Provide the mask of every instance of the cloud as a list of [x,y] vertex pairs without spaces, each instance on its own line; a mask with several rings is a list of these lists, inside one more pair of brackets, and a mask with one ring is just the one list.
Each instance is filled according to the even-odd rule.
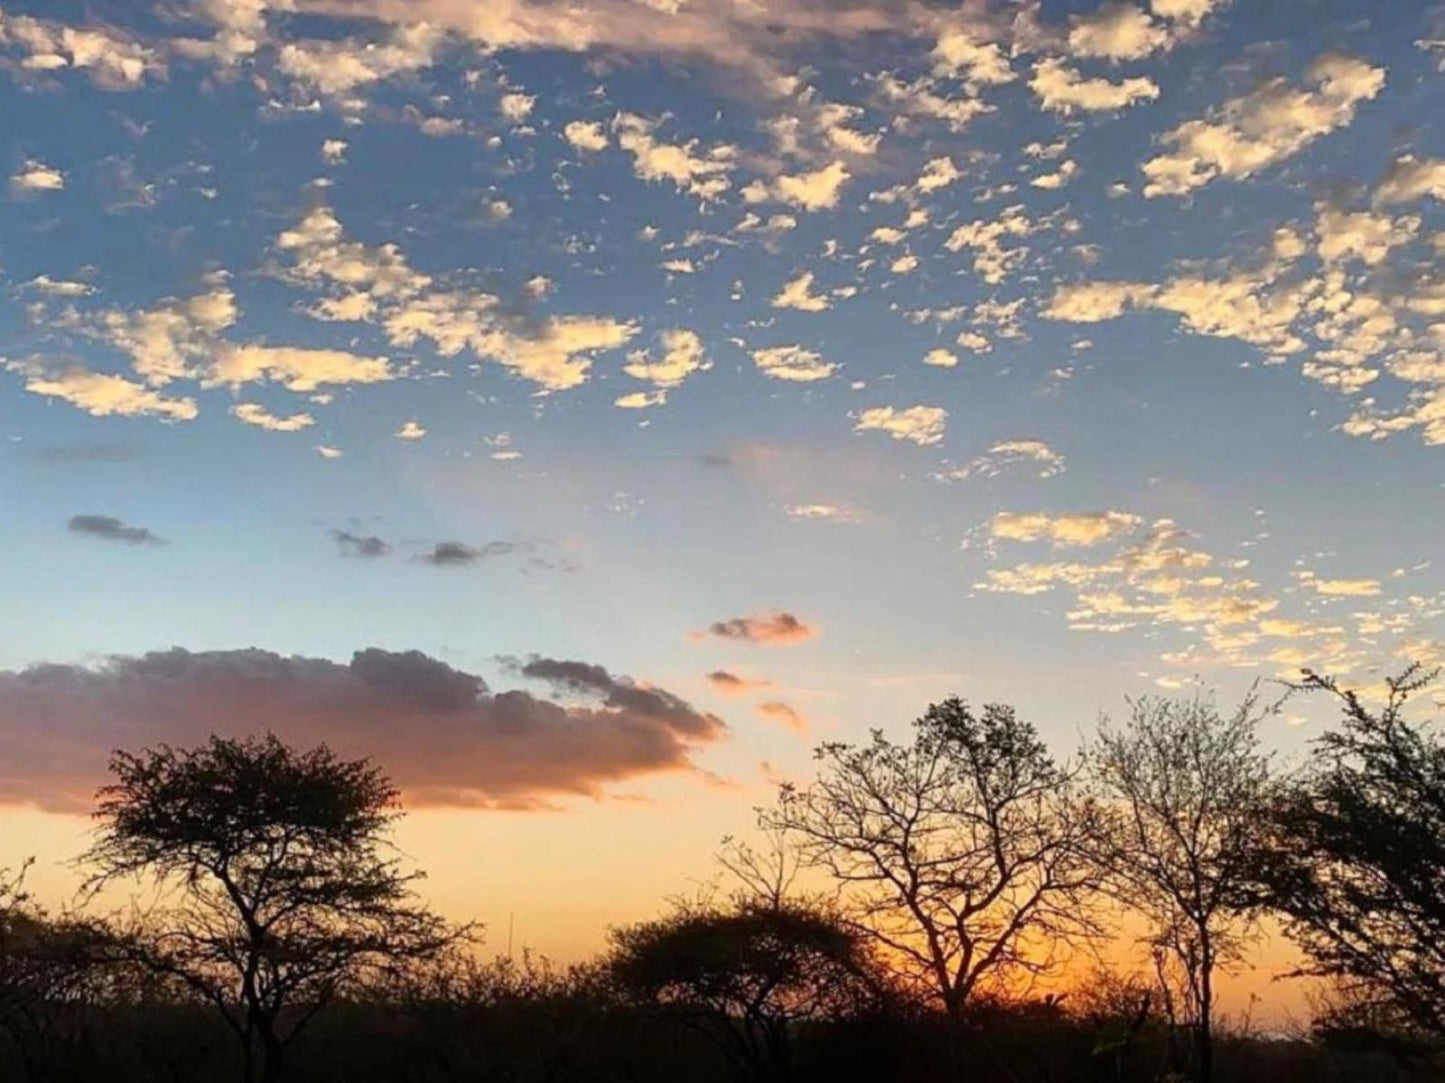
[[795,708],[785,702],[773,700],[757,704],[757,711],[763,718],[780,723],[796,733],[802,734],[807,732],[808,726],[806,718]]
[[86,283],[61,279],[55,279],[44,273],[29,280],[25,285],[29,289],[51,296],[72,298],[92,295],[96,292],[94,287]]
[[1068,115],[1076,110],[1091,111],[1112,111],[1159,98],[1159,86],[1147,77],[1131,77],[1116,83],[1103,78],[1085,78],[1061,59],[1047,58],[1037,62],[1030,84],[1043,109]]
[[650,381],[659,388],[668,389],[678,386],[692,374],[710,367],[700,337],[693,331],[681,327],[662,331],[658,337],[661,348],[661,357],[656,360],[645,350],[631,352],[623,369],[624,373],[637,379]]
[[1411,155],[1404,155],[1395,159],[1374,194],[1375,203],[1384,205],[1418,200],[1428,196],[1438,201],[1445,201],[1445,159],[1417,158]]
[[393,434],[395,438],[407,441],[414,441],[419,440],[426,436],[428,430],[416,420],[412,419],[407,421]]
[[826,379],[832,375],[837,368],[836,364],[823,361],[820,354],[797,345],[788,345],[754,350],[751,355],[757,368],[771,378],[794,382],[809,382]]
[[664,404],[667,400],[667,391],[659,389],[654,391],[646,392],[641,391],[624,394],[614,399],[614,406],[624,409],[645,409]]
[[358,89],[396,76],[430,67],[443,36],[439,30],[422,22],[396,28],[390,41],[375,42],[346,39],[301,41],[281,45],[276,54],[276,67],[283,74],[327,97],[342,98],[344,107],[354,108],[362,104],[353,95]]
[[797,504],[786,506],[785,512],[789,518],[813,521],[826,521],[840,523],[855,523],[859,521],[858,514],[850,508],[838,505],[815,503],[813,504]]
[[33,158],[25,162],[18,171],[9,178],[10,191],[17,196],[25,196],[37,193],[60,191],[65,187],[64,173]]
[[767,688],[772,686],[772,682],[764,679],[749,679],[727,670],[716,670],[707,674],[707,680],[714,689],[725,694],[743,694]]
[[314,425],[314,419],[309,413],[299,413],[284,417],[274,415],[258,404],[252,403],[239,403],[230,409],[231,414],[247,424],[275,432],[297,432]]
[[1087,15],[1074,16],[1067,40],[1071,52],[1076,56],[1102,58],[1114,61],[1140,59],[1159,49],[1167,48],[1170,43],[1170,35],[1164,27],[1154,22],[1146,12],[1128,3],[1106,2]]
[[1064,472],[1066,458],[1043,441],[1033,439],[1006,440],[995,444],[984,454],[959,467],[941,472],[934,476],[941,480],[951,481],[993,477],[1013,468],[1022,467],[1033,470],[1038,478],[1049,478]]
[[111,541],[116,541],[132,545],[164,545],[164,540],[148,529],[129,525],[114,517],[90,514],[75,515],[68,521],[67,528],[70,532]]
[[801,274],[796,278],[786,283],[770,303],[773,308],[793,309],[806,312],[820,312],[829,309],[832,303],[829,297],[812,293],[814,278],[813,272],[809,271]]
[[376,558],[389,555],[393,548],[384,539],[373,535],[361,535],[348,530],[334,529],[329,531],[342,556],[361,558]]
[[916,405],[901,409],[889,406],[868,408],[859,413],[855,426],[855,431],[880,431],[889,434],[893,439],[908,441],[924,447],[942,442],[948,413],[943,407]]
[[1421,222],[1418,217],[1402,217],[1398,219],[1368,211],[1348,212],[1333,206],[1322,204],[1317,207],[1318,254],[1327,264],[1354,258],[1370,266],[1380,264],[1393,249],[1412,240],[1418,232]]
[[705,154],[697,154],[698,140],[679,145],[659,141],[655,136],[656,122],[632,113],[619,113],[611,123],[619,145],[633,156],[635,174],[647,182],[671,181],[676,188],[697,197],[705,202],[715,200],[732,186],[727,175],[735,165],[736,149],[729,145],[717,145]]
[[431,551],[417,558],[421,562],[437,567],[460,567],[479,563],[489,558],[514,552],[518,547],[516,543],[500,541],[489,542],[479,548],[455,541],[436,542]]
[[[50,664],[0,673],[0,753],[8,767],[0,784],[0,801],[31,803],[53,811],[88,812],[112,748],[138,749],[164,742],[189,747],[215,734],[238,736],[269,731],[299,746],[326,742],[343,755],[369,755],[397,781],[409,805],[479,808],[535,808],[563,795],[604,797],[609,784],[661,772],[689,770],[692,751],[719,739],[727,732],[721,719],[694,709],[678,696],[596,668],[569,688],[579,702],[564,704],[520,690],[493,692],[481,678],[416,651],[359,650],[345,663],[255,649],[196,652],[178,648],[136,656],[117,656],[96,667]],[[528,665],[542,675],[584,665],[538,659]]]
[[192,421],[198,414],[196,403],[192,398],[168,398],[151,389],[117,375],[92,371],[76,362],[58,360],[31,359],[4,363],[7,370],[18,373],[25,378],[25,389],[34,394],[61,399],[94,416],[155,416],[174,421]]
[[1059,287],[1043,311],[1045,317],[1056,320],[1089,323],[1114,319],[1122,315],[1126,308],[1147,303],[1157,292],[1157,287],[1149,284],[1124,282],[1092,282]]
[[1269,80],[1249,94],[1226,102],[1204,119],[1188,121],[1165,134],[1161,141],[1172,149],[1143,163],[1145,196],[1186,195],[1218,178],[1244,179],[1295,154],[1320,137],[1352,122],[1359,103],[1373,99],[1385,84],[1385,70],[1344,54],[1330,53],[1317,58],[1306,72],[1307,87],[1293,86],[1281,76]]
[[791,175],[779,175],[770,182],[759,180],[753,182],[743,189],[743,198],[749,203],[756,203],[770,200],[789,204],[808,211],[832,209],[838,205],[842,187],[851,175],[843,163],[835,161],[815,171]]
[[147,77],[165,78],[166,65],[158,52],[115,30],[103,27],[74,27],[56,21],[6,13],[0,29],[0,45],[13,44],[26,54],[19,66],[30,72],[56,72],[68,69],[85,71],[96,86],[104,90],[117,91],[131,90],[143,85]]
[[801,642],[814,638],[817,633],[816,628],[809,625],[790,612],[780,610],[714,622],[703,632],[693,633],[693,638],[704,638],[710,636],[729,640],[759,644],[789,644]]
[[1329,596],[1369,597],[1379,595],[1381,591],[1381,582],[1373,579],[1319,579],[1311,577],[1305,580],[1308,586],[1318,594]]
[[607,148],[610,142],[602,123],[575,120],[565,124],[563,131],[565,139],[577,150],[589,153],[597,153]]
[[975,250],[974,269],[988,284],[1001,284],[1011,271],[1021,263],[1027,254],[1024,248],[1005,249],[1002,242],[1005,237],[1025,237],[1034,231],[1034,224],[1027,218],[1022,204],[1005,208],[996,219],[972,221],[955,228],[944,243],[944,247],[953,253],[968,248]]
[[[453,357],[468,349],[479,357],[492,359],[538,385],[544,393],[566,390],[586,383],[595,354],[625,345],[639,331],[636,323],[604,316],[554,315],[522,320],[510,314],[497,296],[479,290],[438,287],[432,276],[416,271],[394,243],[371,247],[346,239],[340,223],[329,208],[320,207],[277,237],[277,248],[292,261],[281,273],[292,282],[329,291],[309,312],[324,321],[362,321],[379,323],[394,346],[410,350],[425,338],[442,357]],[[370,359],[385,366],[385,359]]]
[[1142,521],[1137,515],[1115,511],[1051,515],[1043,513],[998,513],[988,523],[989,534],[994,538],[1019,541],[1049,540],[1056,547],[1091,546],[1134,531]]
[[280,346],[242,345],[221,350],[207,379],[208,385],[235,385],[268,379],[297,392],[315,391],[324,385],[377,383],[394,379],[397,374],[386,357],[367,357],[336,349],[310,349]]

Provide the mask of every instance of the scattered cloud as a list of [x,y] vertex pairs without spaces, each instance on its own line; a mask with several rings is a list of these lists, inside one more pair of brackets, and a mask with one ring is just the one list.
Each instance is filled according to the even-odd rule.
[[164,545],[164,540],[148,529],[127,524],[119,519],[105,515],[83,514],[74,516],[68,521],[67,528],[70,532],[100,539],[134,545]]
[[943,440],[948,413],[943,407],[916,405],[908,408],[874,407],[863,410],[857,417],[855,431],[880,431],[886,433],[896,440],[908,441],[923,446],[935,445]]
[[734,641],[770,645],[781,645],[801,642],[814,638],[817,633],[816,628],[806,623],[791,612],[779,610],[714,622],[705,631],[692,633],[693,638],[701,639],[709,636]]
[[1053,515],[1042,513],[998,513],[987,524],[992,538],[1025,542],[1047,540],[1057,547],[1091,546],[1134,531],[1143,521],[1136,515],[1115,511]]

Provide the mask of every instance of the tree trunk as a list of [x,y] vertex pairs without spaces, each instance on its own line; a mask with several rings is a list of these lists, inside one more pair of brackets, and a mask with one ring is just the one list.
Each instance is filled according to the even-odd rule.
[[1213,999],[1212,979],[1213,958],[1207,934],[1202,939],[1199,1016],[1197,1034],[1198,1083],[1212,1083],[1213,1071],[1212,1003]]

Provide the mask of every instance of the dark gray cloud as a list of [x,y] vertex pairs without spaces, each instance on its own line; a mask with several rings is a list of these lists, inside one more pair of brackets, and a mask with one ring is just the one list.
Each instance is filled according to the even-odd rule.
[[148,529],[127,524],[121,520],[110,516],[87,514],[73,516],[68,523],[68,528],[71,532],[133,545],[163,545],[165,540]]
[[271,731],[296,744],[326,743],[346,755],[370,755],[397,781],[410,805],[491,808],[535,808],[563,795],[603,796],[609,784],[658,772],[692,769],[691,753],[726,734],[724,722],[669,692],[582,662],[534,658],[522,670],[569,692],[565,704],[521,690],[492,691],[483,679],[418,651],[359,650],[348,663],[250,649],[197,652],[177,649],[113,658],[98,666],[45,664],[0,674],[0,801],[71,812],[89,809],[112,749],[202,743],[210,734],[243,735]]
[[518,543],[501,541],[489,542],[479,548],[455,541],[437,542],[431,551],[417,558],[419,561],[439,567],[451,567],[464,566],[481,562],[492,557],[505,555],[515,552],[520,547]]
[[373,535],[364,535],[341,529],[332,529],[330,533],[341,553],[347,557],[374,558],[388,555],[391,551],[391,545],[381,538]]

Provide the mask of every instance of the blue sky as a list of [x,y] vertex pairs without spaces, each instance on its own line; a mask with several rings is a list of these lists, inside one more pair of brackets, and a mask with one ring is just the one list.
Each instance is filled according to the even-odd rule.
[[[4,192],[0,208],[0,504],[11,574],[0,578],[0,707],[17,771],[84,787],[117,740],[184,739],[213,723],[183,713],[227,694],[226,725],[285,725],[248,701],[332,717],[312,700],[276,700],[239,652],[250,647],[292,660],[291,682],[369,681],[351,655],[371,646],[522,690],[585,728],[598,720],[661,735],[667,754],[578,761],[577,772],[471,781],[407,760],[398,777],[436,810],[520,800],[573,810],[580,833],[603,801],[646,797],[660,823],[706,791],[698,837],[740,827],[775,779],[807,770],[810,742],[901,725],[942,694],[1016,702],[1061,748],[1126,694],[1209,685],[1225,696],[1313,665],[1367,687],[1410,661],[1441,662],[1439,542],[1445,413],[1444,13],[1424,3],[1018,2],[587,0],[136,3],[5,3],[0,19]],[[533,655],[606,667],[608,680],[548,688],[518,668]],[[124,723],[72,698],[85,682],[127,695]],[[1293,704],[1270,739],[1294,748],[1321,720]],[[136,659],[173,647],[188,653],[160,680]],[[414,718],[419,745],[474,723]],[[672,698],[637,715],[630,693],[656,687]],[[343,725],[329,739],[383,753]],[[36,802],[36,786],[10,784],[4,799]],[[771,634],[779,612],[797,620],[797,634]]]

